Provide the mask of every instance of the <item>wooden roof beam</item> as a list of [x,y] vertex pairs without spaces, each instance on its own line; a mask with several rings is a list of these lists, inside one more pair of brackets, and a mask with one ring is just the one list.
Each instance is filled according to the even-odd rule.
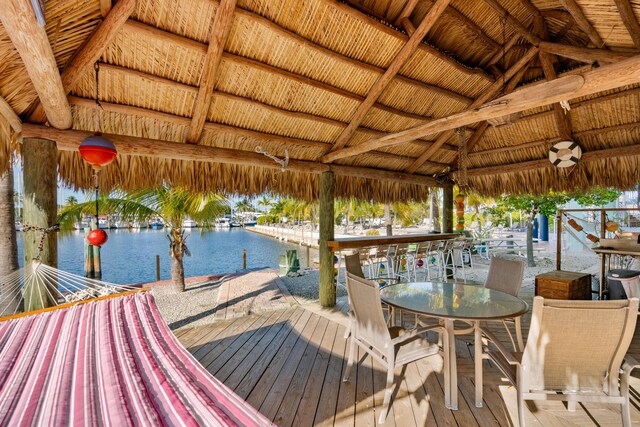
[[[207,49],[207,45],[198,41],[191,39],[144,24],[130,19],[124,26],[125,31],[128,31],[149,37],[165,40],[169,43],[181,46],[187,49],[197,51],[204,55]],[[441,95],[461,103],[470,104],[474,101],[470,98],[456,92],[444,88],[419,81],[400,75],[396,75],[394,79],[413,86],[420,89],[429,91],[435,94]],[[349,65],[380,74],[384,74],[384,69],[362,62],[344,56],[315,44],[314,43],[294,34],[281,29],[287,36],[294,38],[305,44],[305,45],[331,55],[339,61],[349,63]],[[223,58],[227,58],[248,61],[255,65],[259,64],[272,72],[294,76],[301,81],[308,81],[310,84],[321,83],[327,90],[333,86],[311,79],[306,76],[300,75],[283,70],[258,61],[223,52]],[[365,98],[335,87],[334,89],[357,96],[361,99]],[[236,13],[241,14],[243,9],[237,8]],[[269,21],[267,25],[275,25]]]
[[[286,110],[267,104],[262,103],[251,99],[220,91],[214,91],[213,94],[227,99],[233,99],[237,100],[274,111],[278,113],[287,115],[294,119],[299,118],[324,123],[342,128],[346,128],[347,124],[341,121],[311,114]],[[151,81],[155,83],[170,87],[197,95],[199,88],[150,74],[110,64],[101,63],[100,68],[103,72],[110,73],[116,73]],[[360,126],[359,130],[376,136],[385,135],[384,132]],[[409,142],[424,146],[424,144],[429,144],[429,141],[411,141]],[[455,148],[451,146],[444,146],[441,148],[455,151]],[[416,118],[423,118],[419,116]]]
[[364,101],[360,105],[352,117],[350,122],[340,135],[331,149],[333,151],[340,149],[347,144],[363,121],[365,116],[373,106],[377,100],[401,68],[412,56],[424,38],[444,11],[450,0],[437,0],[408,41],[396,55],[387,69],[382,76],[380,76],[370,89]]
[[[95,100],[76,96],[68,96],[69,102],[73,106],[95,110],[100,108],[104,111],[120,114],[127,116],[136,116],[164,122],[179,126],[190,127],[191,119],[185,117],[134,106],[105,102],[101,102],[101,107],[98,107]],[[204,127],[204,131],[215,132],[221,132],[266,142],[272,142],[284,146],[293,148],[298,147],[302,147],[320,149],[325,149],[331,146],[330,142],[311,140],[289,137],[227,125],[211,122],[205,122]],[[393,160],[414,161],[413,157],[400,155],[379,151],[372,151],[373,154],[386,157]],[[443,168],[448,165],[442,163],[430,162],[426,165],[433,167]],[[426,142],[423,144],[430,144]]]
[[[485,159],[489,156],[500,153],[507,152],[512,152],[515,150],[519,150],[550,146],[562,140],[559,136],[555,138],[543,139],[510,146],[478,151],[469,154],[469,158],[476,159]],[[640,128],[640,122],[633,122],[596,129],[574,132],[573,135],[578,138],[586,137],[624,130],[635,129]]]
[[215,15],[208,46],[204,61],[198,92],[193,110],[192,121],[187,137],[187,143],[197,143],[202,131],[211,103],[212,92],[216,81],[218,68],[222,57],[223,52],[231,27],[236,0],[221,0]]
[[[443,134],[438,137],[435,144],[425,151],[407,170],[408,173],[413,173],[426,161],[430,159],[440,146],[446,142],[453,134],[455,127],[444,130]],[[504,74],[504,80],[509,80],[537,54],[538,49],[532,46],[529,51],[522,57],[508,70]],[[503,82],[499,78],[478,98],[474,102],[467,111],[472,110],[488,100],[498,94],[502,88]],[[324,156],[323,161],[332,161],[331,155],[336,156],[337,151]],[[361,143],[357,147],[363,148]],[[337,154],[340,156],[343,154]]]
[[536,46],[540,43],[540,39],[528,29],[518,20],[511,15],[497,0],[484,0],[487,4],[502,16],[511,27],[523,37],[529,41],[532,45]]
[[604,64],[617,62],[624,59],[630,58],[638,54],[638,52],[626,52],[614,51],[607,49],[593,48],[573,46],[564,44],[542,41],[539,46],[542,51],[577,60],[582,62],[589,63],[599,62]]
[[0,95],[0,116],[2,116],[12,128],[16,134],[20,134],[22,129],[22,121],[7,101]]
[[616,4],[618,10],[623,22],[633,41],[634,45],[638,48],[640,48],[640,25],[633,9],[629,0],[614,0]]
[[[482,121],[477,127],[473,134],[469,138],[466,143],[467,145],[466,149],[468,154],[472,151],[480,141],[485,132],[488,128],[490,124],[486,121]],[[502,92],[503,95],[513,92],[519,83],[521,82],[530,66],[531,62],[529,62],[516,73],[509,81]],[[458,155],[451,163],[451,166],[454,166],[458,160]]]
[[594,47],[601,48],[605,46],[604,42],[590,22],[588,20],[579,6],[574,0],[560,0],[560,2],[571,15],[574,19],[576,23],[589,38]]
[[[386,19],[381,19],[383,22],[374,19],[356,9],[357,5],[351,6],[336,0],[321,0],[321,2],[341,11],[359,20],[363,23],[375,29],[388,34],[406,43],[410,37],[385,23]],[[465,74],[470,75],[476,75],[492,83],[493,78],[483,70],[479,68],[473,68],[464,64],[455,58],[425,43],[421,43],[418,48],[426,53],[436,57]]]
[[590,95],[640,82],[640,54],[614,64],[608,65],[577,75],[564,76],[553,81],[522,88],[510,94],[483,105],[441,119],[437,119],[425,124],[350,147],[330,153],[321,160],[330,161],[352,156],[376,149],[399,144],[411,139],[449,130],[481,121],[552,104],[558,102]]
[[[228,164],[280,170],[281,166],[261,154],[255,152],[164,141],[152,139],[110,134],[103,135],[113,142],[120,154],[141,156],[153,158]],[[287,170],[293,172],[318,174],[332,170],[336,175],[406,184],[420,185],[436,187],[444,186],[431,177],[422,175],[410,175],[392,171],[372,168],[340,165],[326,165],[318,162],[294,159],[289,159]],[[76,152],[81,142],[94,133],[74,130],[59,130],[41,125],[25,124],[23,128],[23,136],[31,138],[42,138],[56,141],[58,150]]]
[[[111,43],[117,34],[126,22],[128,18],[135,8],[136,0],[119,0],[116,4],[83,45],[75,53],[60,74],[65,95],[71,92],[87,70],[95,64],[105,50]],[[33,113],[31,114],[30,121],[40,123],[44,123],[44,112],[41,105],[37,105]]]
[[99,0],[100,2],[100,10],[102,17],[106,17],[110,11],[112,7],[112,0]]
[[66,94],[49,40],[45,29],[38,24],[34,11],[29,0],[0,1],[0,19],[8,36],[19,54],[40,101],[46,118],[52,126],[63,129],[70,128],[72,124],[71,110],[66,98]]
[[[543,159],[535,160],[511,164],[478,168],[470,169],[467,170],[467,175],[471,177],[502,174],[517,172],[525,172],[533,169],[550,168],[554,167],[549,161],[547,157]],[[588,162],[620,157],[635,156],[640,156],[640,144],[621,147],[583,152],[580,162]]]

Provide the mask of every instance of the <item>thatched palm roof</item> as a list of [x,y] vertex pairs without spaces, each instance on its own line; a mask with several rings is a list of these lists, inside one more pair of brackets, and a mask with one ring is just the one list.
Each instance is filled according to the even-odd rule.
[[[337,194],[380,200],[422,199],[428,194],[429,177],[455,178],[459,165],[468,170],[469,186],[483,193],[561,190],[597,184],[624,187],[637,184],[640,133],[640,77],[621,87],[572,99],[569,113],[552,104],[529,109],[511,126],[493,127],[484,122],[467,124],[458,132],[437,132],[332,160],[325,155],[469,109],[545,79],[580,73],[621,60],[640,51],[640,3],[628,0],[453,0],[448,3],[441,0],[347,0],[260,0],[218,1],[142,0],[58,0],[46,2],[46,35],[68,96],[74,129],[140,138],[152,148],[155,140],[235,150],[223,164],[205,154],[196,160],[179,155],[156,156],[123,154],[101,173],[102,186],[132,188],[158,184],[164,180],[199,190],[208,189],[254,194],[269,190],[310,199],[316,197],[318,172],[333,167],[337,169]],[[44,123],[45,117],[56,127],[28,72],[24,59],[4,24],[0,26],[0,95],[25,124],[24,136],[47,136],[45,131],[25,123]],[[605,156],[593,155],[569,170],[556,169],[543,162],[551,145],[562,139],[577,140],[585,153],[621,147],[630,149]],[[59,170],[64,180],[75,187],[91,187],[90,169],[74,151],[60,151]],[[86,62],[70,85],[73,62],[109,22],[110,32],[98,51],[98,95],[103,108],[96,107],[96,71],[93,60]],[[271,154],[303,161],[283,173],[252,161],[257,146]],[[419,42],[378,96],[371,96],[372,88],[414,38]],[[437,6],[443,7],[424,39],[410,37]],[[220,39],[224,42],[218,64],[211,52]],[[207,74],[213,70],[211,101],[206,95]],[[470,151],[461,163],[457,160],[460,143]],[[12,134],[9,121],[0,118],[3,135]],[[12,138],[6,138],[1,158],[6,158]],[[206,120],[200,133],[197,123],[198,110]],[[219,11],[221,2],[229,8],[228,19]],[[214,34],[228,23],[228,34]],[[378,176],[376,170],[393,172]],[[28,4],[29,0],[8,0]]]

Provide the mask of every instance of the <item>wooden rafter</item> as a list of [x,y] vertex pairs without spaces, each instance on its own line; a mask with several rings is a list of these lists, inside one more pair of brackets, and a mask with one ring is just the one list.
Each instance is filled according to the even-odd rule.
[[[214,90],[213,94],[217,96],[225,99],[243,102],[252,106],[270,110],[279,114],[285,115],[294,120],[302,119],[325,124],[345,129],[347,124],[343,122],[333,119],[306,113],[290,111],[266,104],[250,99],[224,92]],[[100,63],[101,72],[108,73],[118,74],[129,78],[133,77],[145,81],[150,81],[160,85],[197,95],[198,88],[168,79],[142,72],[118,66],[102,63]],[[386,134],[384,132],[362,127],[358,129],[374,136],[381,136]],[[424,143],[431,145],[428,141],[411,141],[411,143],[416,143],[422,146]],[[454,147],[444,146],[443,149],[455,150]]]
[[[130,20],[124,26],[125,31],[160,40],[197,52],[202,55],[206,55],[207,45],[203,43],[138,22]],[[261,67],[270,72],[293,78],[301,82],[305,82],[316,87],[350,96],[362,102],[364,97],[302,75],[297,74],[254,60],[231,54],[223,51],[223,60],[244,61],[244,65],[249,65],[253,67]],[[463,95],[447,89],[396,74],[394,80],[410,85],[421,90],[425,90],[437,95],[441,95],[461,103],[469,105],[473,100]],[[381,75],[384,73],[384,69],[346,57],[315,44],[292,33],[286,32],[286,36],[293,38],[309,47],[330,55],[337,61],[346,63],[352,66]],[[381,104],[375,104],[381,108],[387,108],[390,112],[392,109]],[[236,9],[238,14],[243,14],[242,9]],[[401,114],[401,110],[392,110]],[[278,30],[282,33],[286,30]],[[274,25],[269,22],[268,25]]]
[[106,17],[110,11],[112,7],[112,0],[100,0],[100,10],[102,17]]
[[4,118],[14,131],[16,134],[20,134],[22,127],[22,121],[9,104],[4,98],[0,96],[0,115]]
[[[255,152],[172,142],[112,134],[104,134],[115,145],[119,153],[126,155],[135,155],[161,159],[169,159],[238,165],[280,170],[281,166],[265,156]],[[326,165],[318,162],[294,159],[290,159],[286,170],[294,172],[318,174],[332,170],[336,175],[401,183],[429,186],[443,186],[432,177],[421,175],[409,175],[398,172],[361,167],[338,165]],[[76,152],[81,142],[94,133],[74,130],[59,130],[41,125],[25,124],[23,128],[23,136],[27,138],[42,138],[56,141],[58,150]]]
[[614,0],[615,2],[623,22],[633,41],[635,46],[640,49],[640,25],[629,0]]
[[589,38],[591,42],[595,47],[600,48],[604,47],[605,43],[592,25],[587,19],[579,5],[573,0],[560,0],[560,2],[571,15],[574,19],[576,23]]
[[639,52],[626,52],[614,51],[607,49],[593,48],[573,46],[545,41],[542,41],[539,46],[541,50],[561,56],[574,59],[583,62],[589,63],[598,62],[606,64],[607,63],[612,63],[635,56]]
[[200,137],[210,107],[212,94],[217,76],[217,72],[231,27],[236,0],[221,0],[215,16],[212,28],[207,51],[204,61],[199,88],[192,114],[192,122],[187,137],[187,142],[192,143],[196,143]]
[[347,127],[340,135],[333,146],[332,151],[340,149],[346,145],[358,128],[373,105],[405,63],[409,60],[427,34],[444,11],[450,0],[437,0],[409,40],[397,54],[385,72],[374,84],[370,89],[364,101],[359,106]]
[[[245,138],[253,139],[259,141],[272,142],[287,148],[297,148],[301,147],[319,149],[323,150],[330,146],[331,143],[320,141],[289,137],[263,132],[246,129],[234,126],[210,122],[205,122],[204,127],[204,131],[213,132],[220,132]],[[127,105],[103,102],[98,107],[94,100],[75,96],[69,96],[69,101],[71,105],[94,110],[100,109],[104,111],[120,114],[127,116],[135,116],[186,127],[190,126],[191,119],[185,117]],[[415,158],[379,151],[373,151],[372,153],[379,156],[383,156],[389,159],[410,162]],[[431,162],[427,165],[441,168],[447,165]]]
[[[384,23],[370,17],[351,6],[336,0],[319,0],[323,3],[329,6],[353,17],[370,27],[388,34],[405,43],[408,41],[409,37],[401,32],[389,26]],[[454,68],[467,75],[475,75],[480,77],[487,81],[492,82],[493,78],[488,74],[479,68],[472,68],[451,56],[425,43],[421,43],[418,48],[425,53],[436,57]]]
[[[71,92],[87,70],[92,67],[112,41],[123,26],[135,8],[136,0],[120,0],[111,10],[103,21],[74,55],[61,73],[61,80],[66,95]],[[31,114],[30,121],[37,123],[44,123],[44,112],[41,105],[37,105],[33,113]]]
[[[564,110],[559,103],[554,103],[553,107],[555,123],[560,137],[563,140],[571,140],[573,139],[571,122],[570,117]],[[553,57],[542,49],[539,53],[539,58],[543,71],[545,77],[548,82],[556,79],[557,75],[554,64],[557,58]],[[542,16],[534,18],[534,25],[540,37],[545,41],[550,38],[546,24]]]
[[540,39],[534,34],[518,20],[511,15],[497,0],[483,0],[492,8],[505,19],[508,24],[514,28],[520,35],[526,39],[532,44],[536,46],[540,43]]
[[[543,159],[535,160],[511,164],[478,168],[468,169],[466,174],[470,177],[510,173],[528,171],[533,169],[550,168],[554,167],[549,161],[547,157]],[[636,156],[640,155],[640,144],[628,146],[583,152],[580,162],[589,162],[619,157]]]
[[616,63],[608,65],[577,75],[564,76],[555,80],[520,89],[508,95],[481,106],[415,127],[380,138],[372,140],[328,154],[322,161],[330,161],[352,156],[376,149],[399,144],[411,139],[457,128],[481,121],[552,104],[556,102],[582,97],[640,82],[640,55]]
[[57,128],[65,129],[72,126],[72,118],[71,109],[66,98],[66,94],[49,40],[45,29],[38,24],[33,9],[29,0],[0,1],[0,20],[7,34],[20,56],[31,81],[39,98],[42,103],[44,112],[51,125]]
[[[408,173],[413,173],[426,161],[430,159],[439,147],[439,144],[442,145],[453,135],[454,128],[444,130],[443,134],[438,137],[435,144],[424,152],[407,170]],[[529,51],[504,73],[504,81],[509,80],[537,54],[538,49],[532,46]],[[499,93],[502,88],[503,83],[500,78],[493,84],[479,97],[471,105],[467,111],[471,111]],[[321,161],[332,161],[336,159],[328,156],[334,155],[339,152],[333,152],[326,156]],[[363,144],[359,144],[358,147]]]
[[[485,159],[493,155],[506,152],[512,152],[525,149],[529,149],[541,147],[548,147],[562,140],[560,137],[531,141],[520,144],[479,151],[469,154],[469,159]],[[574,137],[579,138],[605,134],[613,132],[640,128],[640,122],[633,122],[601,128],[576,132],[572,133]]]
[[[473,134],[469,138],[466,143],[467,145],[466,149],[468,154],[472,151],[480,141],[489,125],[488,121],[482,121],[477,127]],[[529,62],[518,71],[509,81],[501,93],[503,95],[513,92],[517,86],[521,82],[530,66],[531,62]],[[458,156],[457,155],[451,163],[451,164],[455,169],[455,165],[458,160]]]

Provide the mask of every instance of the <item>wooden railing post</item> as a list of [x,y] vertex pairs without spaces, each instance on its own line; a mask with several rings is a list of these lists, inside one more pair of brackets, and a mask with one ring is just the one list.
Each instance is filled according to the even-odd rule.
[[327,245],[327,241],[334,239],[334,200],[335,180],[334,173],[330,171],[321,173],[319,183],[319,220],[320,224],[319,241],[319,254],[320,260],[319,283],[319,296],[320,304],[324,307],[331,307],[336,305],[336,289],[334,279],[334,256]]

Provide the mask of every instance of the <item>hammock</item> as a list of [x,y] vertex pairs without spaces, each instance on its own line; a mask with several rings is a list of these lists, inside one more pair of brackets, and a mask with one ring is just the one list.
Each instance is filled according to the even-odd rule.
[[162,318],[151,294],[140,289],[113,294],[114,285],[74,276],[46,266],[29,264],[34,272],[26,274],[22,271],[18,274],[24,290],[37,273],[50,282],[55,277],[61,282],[74,281],[80,289],[84,283],[91,283],[92,289],[84,289],[87,296],[102,292],[108,294],[97,298],[67,302],[69,298],[76,298],[78,292],[60,291],[60,306],[31,314],[12,316],[0,323],[0,425],[107,425],[262,426],[271,425],[270,421],[206,371],[178,341]]

